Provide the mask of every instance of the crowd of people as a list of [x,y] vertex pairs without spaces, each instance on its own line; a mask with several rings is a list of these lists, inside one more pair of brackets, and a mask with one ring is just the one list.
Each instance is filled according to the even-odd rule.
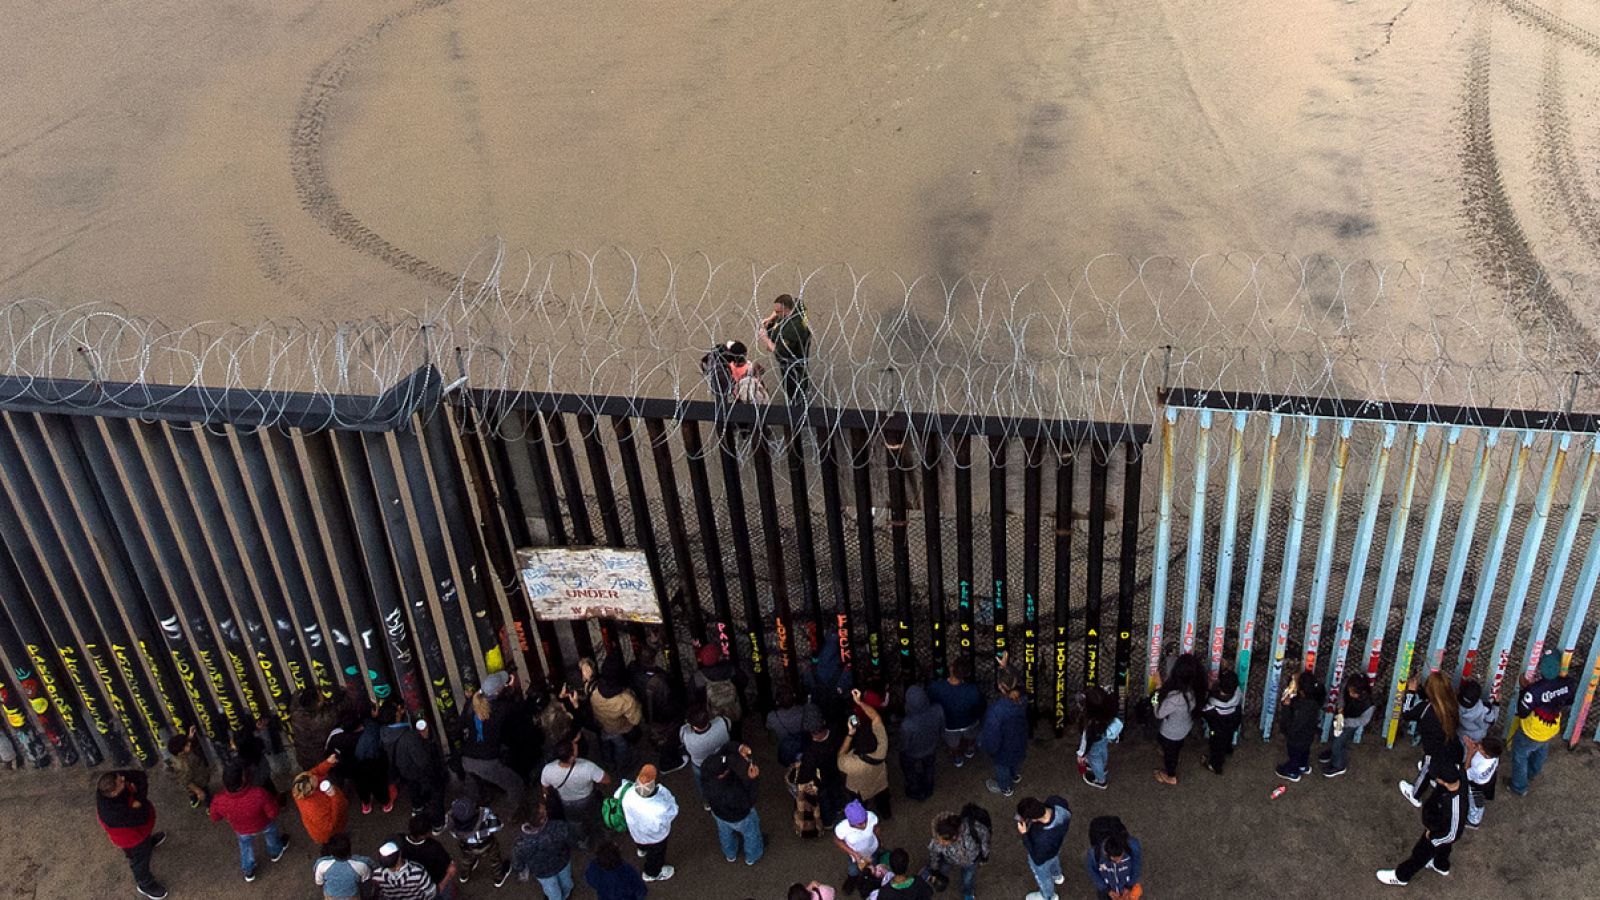
[[[741,673],[715,644],[698,648],[692,681],[683,686],[645,646],[628,665],[619,650],[580,664],[573,680],[555,693],[527,690],[509,672],[490,675],[474,693],[447,760],[427,725],[390,700],[373,707],[362,694],[306,691],[295,700],[288,742],[267,721],[210,752],[194,733],[172,739],[170,771],[189,801],[236,835],[243,880],[256,879],[262,848],[271,864],[283,859],[292,838],[277,824],[282,807],[293,802],[307,839],[320,849],[309,876],[328,899],[436,900],[471,882],[537,881],[548,900],[567,900],[576,886],[575,852],[590,855],[581,878],[601,900],[636,900],[676,873],[668,849],[681,802],[660,776],[689,767],[696,801],[713,820],[724,859],[757,867],[769,850],[756,799],[762,780],[781,780],[793,801],[792,829],[801,840],[828,837],[840,853],[839,885],[823,879],[789,886],[789,900],[831,900],[841,893],[882,900],[927,898],[951,885],[972,899],[996,833],[988,810],[975,802],[931,817],[926,847],[886,846],[880,824],[893,815],[886,761],[895,745],[908,799],[933,798],[941,759],[960,769],[983,753],[991,770],[987,791],[1013,798],[1032,738],[1021,677],[1000,657],[992,685],[979,684],[960,660],[941,677],[892,692],[882,684],[856,684],[833,642],[824,639],[798,690],[784,688],[763,723],[775,738],[779,778],[767,775],[742,735],[753,719]],[[1539,773],[1577,687],[1548,653],[1516,698],[1517,730],[1509,748],[1491,730],[1499,710],[1478,683],[1434,672],[1408,700],[1403,719],[1417,727],[1422,753],[1416,778],[1399,784],[1402,797],[1422,810],[1423,834],[1404,863],[1377,873],[1379,881],[1403,886],[1425,868],[1448,875],[1452,847],[1464,830],[1481,826],[1503,753],[1511,751],[1511,792],[1524,795]],[[1212,677],[1196,655],[1175,653],[1163,661],[1160,688],[1145,700],[1126,703],[1099,686],[1083,693],[1077,759],[1081,779],[1092,789],[1107,786],[1111,751],[1128,720],[1149,730],[1161,750],[1155,780],[1173,786],[1196,722],[1205,722],[1204,768],[1221,776],[1242,720],[1241,685],[1229,670]],[[1280,698],[1287,757],[1275,774],[1292,783],[1311,773],[1310,752],[1328,715],[1332,738],[1319,760],[1328,779],[1348,771],[1350,737],[1373,720],[1374,694],[1364,673],[1351,674],[1329,702],[1312,671],[1299,672]],[[127,858],[139,893],[154,900],[168,895],[151,870],[152,853],[162,842],[144,771],[114,771],[98,778],[98,821]],[[1027,900],[1053,900],[1067,877],[1062,859],[1073,810],[1065,796],[1017,797],[1013,821],[1037,888]],[[1143,848],[1117,817],[1105,815],[1090,821],[1082,871],[1100,897],[1129,900],[1142,897]],[[407,828],[356,854],[349,829],[352,808],[391,811],[403,796],[412,810]],[[214,792],[212,756],[221,763],[220,792]],[[636,851],[632,861],[620,849],[625,833]]]

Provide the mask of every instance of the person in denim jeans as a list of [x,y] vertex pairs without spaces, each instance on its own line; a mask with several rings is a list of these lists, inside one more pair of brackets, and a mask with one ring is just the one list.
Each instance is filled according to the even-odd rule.
[[213,799],[210,809],[210,817],[214,822],[226,819],[238,837],[240,866],[247,883],[256,879],[255,838],[264,836],[271,861],[276,862],[282,858],[289,842],[279,831],[276,820],[279,810],[275,797],[263,788],[249,784],[244,767],[235,762],[229,764],[224,773],[224,793]]
[[1336,713],[1330,749],[1321,753],[1318,760],[1324,765],[1323,775],[1332,778],[1345,774],[1348,763],[1348,747],[1356,731],[1369,725],[1374,715],[1375,709],[1370,680],[1364,672],[1354,672],[1348,676],[1335,704]]
[[1025,900],[1056,900],[1055,887],[1064,881],[1060,860],[1060,852],[1070,824],[1071,814],[1067,800],[1059,795],[1052,795],[1042,801],[1031,797],[1019,801],[1016,812],[1016,825],[1027,853],[1028,863],[1039,887],[1039,891],[1028,894]]
[[527,821],[521,827],[519,836],[514,846],[511,870],[521,880],[527,880],[530,876],[538,882],[547,900],[567,900],[573,890],[571,855],[578,843],[571,830],[564,821],[549,819],[544,807],[540,804],[532,810]]
[[963,900],[974,900],[978,866],[988,858],[991,829],[976,816],[944,812],[934,817],[932,824],[932,839],[928,845],[929,862],[927,873],[934,875],[947,876],[946,869],[955,869],[960,874],[960,884]]
[[1084,782],[1094,788],[1102,789],[1106,787],[1108,757],[1110,738],[1109,730],[1117,718],[1118,706],[1116,694],[1094,685],[1085,692],[1085,721],[1077,754]]
[[1537,679],[1531,676],[1524,678],[1524,688],[1517,698],[1517,728],[1511,744],[1512,768],[1510,790],[1519,797],[1527,794],[1532,779],[1540,773],[1548,755],[1550,741],[1559,736],[1565,710],[1573,704],[1576,694],[1576,682],[1572,677],[1561,674],[1559,655],[1552,651],[1546,651],[1537,666]]
[[751,748],[730,741],[723,749],[707,758],[702,768],[704,777],[704,792],[717,826],[719,841],[725,860],[735,862],[742,838],[746,865],[754,865],[764,854],[764,840],[756,807],[758,767],[751,761]]
[[981,748],[990,755],[995,776],[985,784],[989,792],[1011,796],[1025,758],[1030,734],[1021,682],[1016,673],[1004,667],[1004,662],[996,682],[1000,696],[989,706],[985,713],[980,741]]

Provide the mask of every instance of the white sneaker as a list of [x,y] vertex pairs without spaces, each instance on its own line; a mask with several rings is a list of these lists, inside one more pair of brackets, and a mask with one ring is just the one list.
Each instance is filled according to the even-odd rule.
[[1041,892],[1035,891],[1026,895],[1025,900],[1045,900],[1044,896]]
[[1401,781],[1398,786],[1403,797],[1415,807],[1419,808],[1423,805],[1421,800],[1416,797],[1412,783],[1405,781]]
[[1054,876],[1053,880],[1054,884],[1058,885],[1062,885],[1064,882],[1064,875],[1059,874]]
[[1451,870],[1445,869],[1440,869],[1435,865],[1435,861],[1430,859],[1425,867],[1443,876],[1449,876]]
[[1400,880],[1397,876],[1395,870],[1390,869],[1388,870],[1378,870],[1376,873],[1377,880],[1384,884],[1388,885],[1405,886],[1407,882]]
[[672,878],[675,873],[675,867],[668,865],[664,865],[657,876],[644,875],[643,880],[650,882],[664,881]]

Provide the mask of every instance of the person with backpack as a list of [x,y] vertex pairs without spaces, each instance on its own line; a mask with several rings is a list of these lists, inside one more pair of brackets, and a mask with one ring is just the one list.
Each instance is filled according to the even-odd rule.
[[899,754],[907,799],[921,801],[929,799],[934,793],[937,770],[937,757],[944,726],[943,709],[930,703],[924,686],[913,684],[905,692],[905,713],[901,722]]
[[691,680],[692,688],[698,700],[705,705],[711,716],[725,719],[731,739],[742,740],[743,699],[742,694],[743,676],[715,644],[708,644],[699,648],[696,655],[698,667]]
[[842,774],[847,791],[862,802],[883,820],[892,817],[892,805],[886,761],[888,753],[887,733],[880,711],[871,704],[862,702],[862,692],[858,689],[853,693],[857,702],[856,711],[847,722],[845,738],[839,748],[837,760],[838,771]]
[[1435,768],[1434,789],[1422,807],[1423,834],[1414,846],[1411,855],[1394,869],[1377,870],[1376,877],[1380,882],[1390,885],[1406,885],[1425,867],[1445,876],[1449,875],[1451,868],[1451,849],[1461,835],[1465,818],[1459,767],[1451,768],[1447,763],[1443,768]]
[[457,869],[457,882],[464,885],[469,882],[481,865],[488,865],[496,888],[503,886],[509,877],[510,862],[503,862],[497,836],[502,827],[500,820],[488,806],[480,806],[467,797],[460,797],[455,800],[447,817],[447,826],[452,837],[456,840],[460,853]]
[[1459,709],[1455,693],[1448,677],[1443,672],[1435,671],[1424,681],[1420,694],[1412,692],[1407,695],[1401,720],[1416,723],[1420,736],[1424,757],[1418,764],[1418,775],[1414,781],[1400,781],[1399,791],[1415,807],[1423,806],[1427,784],[1441,772],[1459,772],[1463,761],[1462,746],[1458,739]]
[[1237,675],[1230,668],[1223,668],[1209,693],[1201,715],[1207,727],[1208,753],[1203,765],[1215,774],[1222,776],[1227,758],[1233,754],[1234,740],[1242,723],[1243,693],[1240,689]]
[[967,804],[960,813],[942,812],[932,818],[932,838],[928,846],[929,861],[927,870],[930,881],[936,882],[935,887],[948,883],[951,869],[959,874],[962,900],[975,900],[978,867],[988,860],[992,828],[987,811],[975,804]]
[[[674,867],[666,864],[667,843],[673,823],[679,812],[678,805],[672,792],[658,782],[658,771],[654,765],[645,764],[639,771],[635,781],[623,783],[614,796],[614,809],[605,824],[613,831],[627,830],[643,858],[643,879],[651,882],[669,880],[675,872]],[[622,822],[613,821],[616,813],[620,813]]]
[[156,811],[148,796],[148,776],[143,770],[128,769],[106,772],[97,778],[95,802],[98,820],[112,844],[123,852],[133,875],[138,893],[149,900],[164,900],[169,892],[153,874],[150,867],[154,849],[166,840],[165,832],[155,831]]
[[386,812],[391,810],[397,793],[389,783],[387,761],[383,754],[379,724],[359,709],[347,708],[341,715],[340,723],[330,732],[327,749],[338,754],[338,761],[334,768],[335,777],[344,784],[353,787],[353,793],[361,803],[362,814],[371,814],[374,803],[382,804]]
[[952,765],[959,769],[975,755],[986,706],[985,698],[981,688],[970,681],[971,667],[965,659],[959,659],[950,664],[946,677],[932,679],[927,688],[927,696],[943,713],[943,740],[950,753]]
[[1279,777],[1291,782],[1298,782],[1302,776],[1310,771],[1309,759],[1311,748],[1319,733],[1324,695],[1320,682],[1312,670],[1306,668],[1298,673],[1284,694],[1284,731],[1287,747],[1288,759],[1274,770]]
[[802,309],[794,297],[786,293],[774,298],[772,313],[760,322],[758,330],[760,341],[768,351],[772,352],[778,365],[786,402],[791,405],[804,405],[812,394],[808,369],[812,336]]
[[1110,743],[1120,735],[1123,726],[1118,714],[1118,701],[1115,693],[1099,686],[1091,686],[1084,693],[1084,723],[1077,752],[1077,762],[1082,779],[1088,786],[1104,790],[1107,784],[1107,768]]
[[724,858],[731,863],[736,861],[742,839],[746,866],[754,866],[764,856],[765,846],[756,804],[758,788],[759,767],[753,762],[751,748],[731,741],[705,761],[703,772],[705,795],[717,828],[719,842]]
[[606,654],[597,677],[591,664],[584,660],[585,687],[591,711],[600,732],[602,766],[621,772],[631,766],[634,743],[643,722],[643,709],[627,682],[625,666],[619,650]]
[[519,837],[513,847],[512,870],[522,882],[532,878],[538,882],[546,900],[566,900],[573,893],[572,851],[579,846],[576,837],[564,821],[550,817],[543,804],[535,804],[521,828]]
[[1025,701],[1020,678],[1011,670],[1001,664],[997,678],[998,697],[989,705],[984,714],[980,744],[982,748],[990,757],[993,765],[994,777],[985,783],[989,792],[1011,797],[1025,759],[1030,732]]
[[270,860],[276,862],[282,859],[289,842],[281,833],[276,822],[279,810],[276,798],[264,788],[249,783],[246,768],[234,759],[224,771],[224,792],[213,799],[209,814],[213,822],[226,820],[237,836],[241,871],[246,882],[253,882],[257,876],[255,841],[257,837],[264,837]]
[[1032,797],[1025,797],[1017,803],[1015,821],[1025,849],[1030,869],[1040,890],[1028,894],[1025,900],[1056,900],[1055,887],[1064,881],[1060,859],[1060,853],[1070,825],[1071,813],[1067,799],[1058,795],[1051,795],[1042,801]]
[[747,404],[765,404],[771,399],[763,382],[764,368],[758,363],[749,359],[747,347],[742,342],[734,340],[724,344],[724,357],[728,370],[731,387],[730,399],[732,403]]
[[1092,884],[1101,900],[1139,900],[1142,896],[1142,856],[1140,842],[1128,833],[1120,819],[1114,816],[1100,816],[1091,821],[1089,829],[1090,846],[1086,859],[1086,867]]
[[1526,796],[1531,780],[1539,774],[1548,756],[1549,742],[1560,734],[1564,713],[1573,703],[1576,695],[1576,682],[1572,677],[1560,675],[1560,657],[1553,651],[1546,651],[1538,664],[1536,677],[1526,677],[1517,704],[1517,728],[1511,744],[1512,772],[1509,788],[1515,795]]
[[661,775],[669,774],[685,767],[689,763],[679,740],[679,732],[682,725],[685,711],[681,693],[681,684],[660,664],[657,648],[647,645],[640,649],[631,667],[633,688],[642,705],[645,732],[655,750],[655,763]]
[[1192,653],[1183,653],[1176,658],[1169,674],[1163,679],[1155,697],[1155,717],[1158,723],[1158,742],[1162,750],[1162,768],[1155,771],[1155,780],[1168,785],[1178,785],[1177,768],[1184,741],[1193,729],[1196,714],[1202,708],[1208,687],[1208,678],[1198,657]]
[[546,806],[560,807],[564,818],[575,832],[581,848],[587,848],[593,824],[599,812],[600,796],[596,789],[613,783],[610,776],[598,765],[578,755],[577,741],[575,740],[558,749],[557,757],[543,768],[540,779],[544,790]]
[[1319,754],[1319,761],[1323,766],[1323,777],[1332,778],[1345,774],[1348,763],[1348,747],[1356,732],[1370,724],[1376,710],[1370,678],[1364,672],[1352,672],[1347,677],[1343,686],[1334,702],[1334,720],[1332,726],[1332,739],[1329,749]]
[[346,831],[335,835],[321,847],[321,856],[313,863],[313,875],[315,883],[322,888],[324,900],[354,900],[362,896],[362,885],[372,878],[374,870],[373,862],[367,856],[353,855],[350,836]]

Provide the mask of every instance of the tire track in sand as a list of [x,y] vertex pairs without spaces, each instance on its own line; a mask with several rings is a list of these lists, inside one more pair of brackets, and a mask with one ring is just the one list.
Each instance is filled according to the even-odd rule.
[[1586,185],[1571,132],[1571,119],[1566,109],[1561,57],[1563,41],[1550,34],[1545,46],[1538,102],[1539,118],[1538,141],[1535,170],[1542,180],[1552,217],[1561,218],[1570,223],[1578,236],[1591,252],[1600,256],[1600,205]]
[[1600,58],[1600,36],[1569,21],[1543,7],[1525,0],[1497,0],[1498,4],[1520,22],[1565,42],[1590,55]]
[[461,281],[460,277],[389,242],[345,207],[331,183],[322,154],[323,136],[334,101],[354,65],[390,29],[411,16],[446,5],[452,0],[421,0],[378,21],[353,40],[343,45],[313,72],[302,95],[289,141],[291,170],[301,205],[323,228],[350,247],[433,286],[452,291]]
[[1539,261],[1511,203],[1503,181],[1493,138],[1490,104],[1490,76],[1492,52],[1488,17],[1479,15],[1472,38],[1462,114],[1462,181],[1468,232],[1478,246],[1483,263],[1492,279],[1503,280],[1506,298],[1517,324],[1539,338],[1556,344],[1576,363],[1589,364],[1600,354],[1600,348],[1589,328],[1572,313],[1570,306]]

